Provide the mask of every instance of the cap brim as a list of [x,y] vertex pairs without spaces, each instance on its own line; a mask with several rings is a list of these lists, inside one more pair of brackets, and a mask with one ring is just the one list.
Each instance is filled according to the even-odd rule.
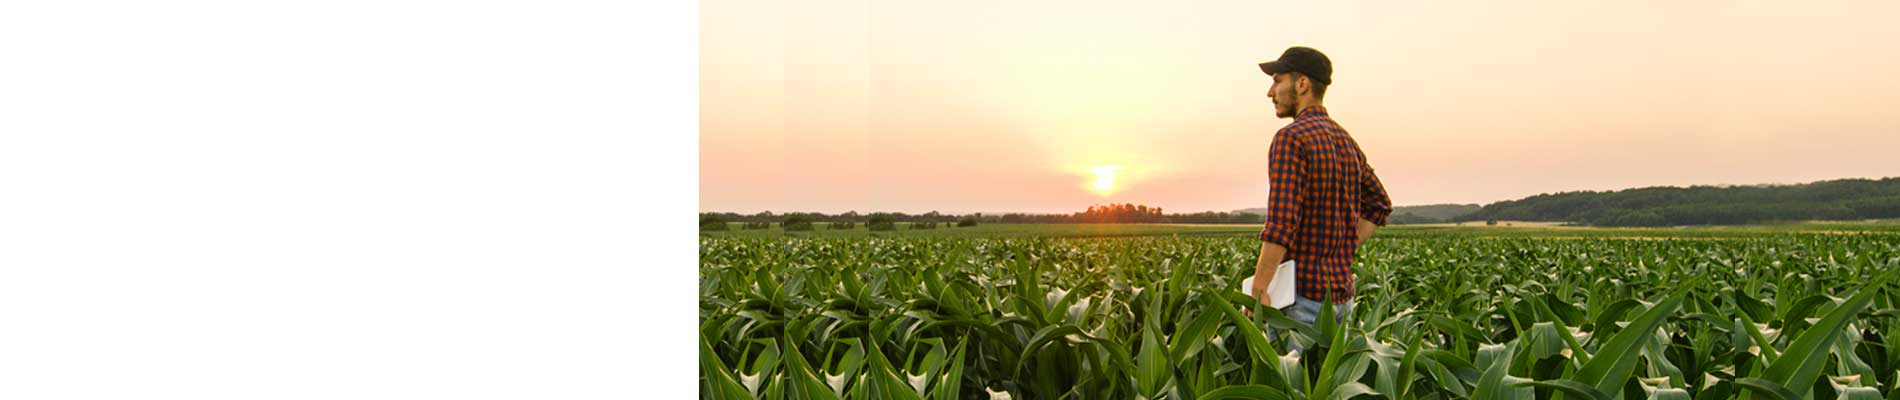
[[1277,61],[1272,61],[1259,63],[1260,69],[1266,74],[1271,75],[1280,73],[1289,72],[1290,70],[1285,64]]

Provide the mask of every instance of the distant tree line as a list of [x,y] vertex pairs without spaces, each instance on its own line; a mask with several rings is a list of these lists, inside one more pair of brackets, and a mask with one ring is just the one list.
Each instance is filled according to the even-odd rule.
[[1454,222],[1458,217],[1475,212],[1482,208],[1479,204],[1435,204],[1433,205],[1405,206],[1394,207],[1388,218],[1388,224],[1398,225],[1417,224],[1428,224]]
[[922,214],[915,214],[878,212],[863,214],[853,211],[837,214],[829,214],[814,212],[798,212],[776,213],[766,211],[754,214],[743,214],[728,212],[703,212],[699,214],[703,222],[715,221],[736,222],[765,222],[776,223],[788,220],[801,220],[815,222],[864,222],[874,219],[887,219],[897,222],[937,222],[954,223],[963,216],[948,214],[944,214],[934,211]]
[[1803,220],[1843,220],[1900,218],[1900,178],[1875,179],[1845,179],[1790,185],[1652,187],[1610,191],[1584,191],[1544,194],[1489,204],[1472,213],[1456,217],[1455,221],[1514,220],[1537,221],[1556,221],[1598,226],[1730,225]]
[[1073,215],[1084,222],[1101,223],[1147,223],[1162,222],[1165,218],[1160,207],[1152,208],[1145,205],[1127,204],[1110,204],[1106,205],[1091,205],[1084,211]]
[[1069,214],[1045,214],[1023,213],[988,214],[977,213],[965,215],[946,214],[933,211],[922,214],[909,214],[898,212],[878,212],[863,214],[853,211],[837,214],[806,212],[740,214],[728,212],[700,213],[702,228],[715,230],[727,223],[782,223],[788,220],[819,222],[862,222],[874,230],[889,230],[895,222],[942,224],[946,226],[966,227],[984,223],[1193,223],[1216,224],[1255,224],[1264,222],[1264,215],[1244,212],[1217,212],[1211,211],[1182,214],[1165,214],[1162,208],[1136,204],[1091,205],[1086,210]]
[[[1512,220],[1561,222],[1599,226],[1734,225],[1786,221],[1877,219],[1900,218],[1900,177],[1879,179],[1847,179],[1788,185],[1653,187],[1608,191],[1580,191],[1543,194],[1479,206],[1455,204],[1396,207],[1387,223],[1398,224]],[[955,215],[933,211],[921,214],[890,212],[829,214],[809,212],[739,214],[730,212],[700,213],[702,230],[726,230],[728,223],[739,223],[741,229],[763,229],[773,224],[807,230],[811,223],[837,223],[831,229],[851,229],[861,222],[873,230],[893,230],[898,222],[964,227],[985,223],[1150,223],[1263,224],[1264,216],[1252,209],[1223,212],[1210,211],[1169,215],[1160,208],[1136,204],[1092,205],[1085,210],[1068,214],[1009,213]]]
[[1444,219],[1430,217],[1407,213],[1394,213],[1389,215],[1387,223],[1391,225],[1433,224],[1448,222]]

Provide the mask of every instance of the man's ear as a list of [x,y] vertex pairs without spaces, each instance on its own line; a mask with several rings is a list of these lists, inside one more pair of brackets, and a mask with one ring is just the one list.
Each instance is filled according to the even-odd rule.
[[1309,95],[1312,89],[1310,79],[1302,74],[1298,77],[1298,81],[1296,83],[1296,95],[1300,96]]

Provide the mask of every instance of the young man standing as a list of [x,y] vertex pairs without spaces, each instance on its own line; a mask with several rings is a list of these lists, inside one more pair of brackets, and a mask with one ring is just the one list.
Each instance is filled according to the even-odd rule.
[[1329,298],[1340,321],[1346,320],[1354,305],[1355,288],[1352,266],[1358,248],[1378,226],[1384,226],[1392,208],[1389,197],[1355,140],[1330,117],[1322,103],[1327,88],[1331,83],[1331,62],[1323,53],[1307,47],[1291,47],[1277,60],[1258,64],[1272,79],[1270,94],[1277,117],[1295,119],[1272,137],[1269,153],[1269,205],[1264,228],[1258,236],[1262,243],[1252,290],[1263,303],[1268,302],[1267,285],[1273,281],[1277,266],[1284,260],[1296,260],[1297,301],[1284,312],[1289,318],[1311,324],[1317,319],[1322,301]]

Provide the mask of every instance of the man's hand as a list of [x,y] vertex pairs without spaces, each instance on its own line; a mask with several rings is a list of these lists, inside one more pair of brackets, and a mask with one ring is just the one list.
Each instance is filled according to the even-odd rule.
[[[1264,282],[1273,282],[1273,273],[1279,273],[1279,271],[1273,271],[1273,269],[1267,269],[1267,274],[1264,278],[1257,270],[1254,274],[1254,286],[1245,294],[1250,294],[1257,301],[1268,307],[1273,307],[1273,303],[1268,303],[1274,298],[1267,293],[1267,284]],[[1245,309],[1241,309],[1241,315],[1250,318],[1254,317],[1254,307],[1245,307]]]
[[[1278,265],[1282,262],[1286,252],[1286,248],[1279,244],[1263,240],[1260,255],[1256,264],[1251,294],[1262,304],[1271,307],[1271,297],[1267,290],[1270,284],[1274,280]],[[1243,309],[1244,314],[1250,318],[1252,307]]]

